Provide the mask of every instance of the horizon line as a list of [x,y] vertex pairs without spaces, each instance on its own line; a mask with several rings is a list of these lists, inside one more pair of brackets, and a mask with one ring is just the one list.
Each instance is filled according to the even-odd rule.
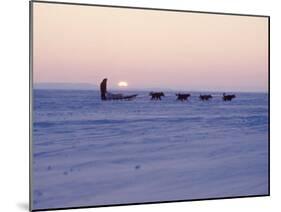
[[[159,90],[169,92],[169,91],[174,92],[218,92],[216,93],[223,92],[230,92],[251,93],[269,93],[269,91],[267,90],[237,90],[227,89],[223,90],[211,89],[205,89],[199,90],[201,89],[187,88],[167,88],[155,87],[141,88],[121,87],[113,86],[107,90],[118,91],[155,91]],[[99,85],[97,84],[92,83],[88,82],[33,82],[33,89],[38,90],[88,90],[90,91],[95,90],[99,91]],[[79,87],[75,87],[75,85],[77,86]]]
[[[262,93],[267,94],[270,92],[266,91],[243,91],[225,90],[220,90],[222,91],[216,90],[191,90],[185,89],[187,90],[181,89],[177,89],[179,90],[173,89],[163,89],[161,90],[161,88],[147,89],[120,89],[116,88],[118,89],[112,89],[110,90],[114,92],[116,91],[121,92],[119,91],[130,92],[153,92],[161,91],[165,92],[184,92],[197,93],[201,92],[212,93],[251,93]],[[72,91],[99,91],[99,89],[81,88],[34,88],[33,86],[33,90],[53,90]]]

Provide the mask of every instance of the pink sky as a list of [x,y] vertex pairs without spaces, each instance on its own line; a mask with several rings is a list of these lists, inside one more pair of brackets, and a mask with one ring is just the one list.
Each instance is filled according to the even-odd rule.
[[192,90],[261,91],[267,91],[268,81],[268,18],[254,17],[175,12],[82,6],[40,3],[34,3],[34,83],[40,83],[44,82],[85,83],[98,84],[105,76],[109,79],[110,87],[116,87],[119,81],[126,81],[129,85],[128,89],[157,88]]

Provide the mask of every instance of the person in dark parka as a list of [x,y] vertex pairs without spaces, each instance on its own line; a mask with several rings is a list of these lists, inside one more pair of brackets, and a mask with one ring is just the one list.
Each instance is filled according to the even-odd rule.
[[106,100],[107,86],[107,79],[106,78],[104,79],[103,80],[100,85],[101,99],[102,100]]

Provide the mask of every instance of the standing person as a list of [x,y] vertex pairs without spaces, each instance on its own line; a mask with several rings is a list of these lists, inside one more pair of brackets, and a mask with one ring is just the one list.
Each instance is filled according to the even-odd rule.
[[106,100],[107,86],[107,78],[103,79],[103,80],[100,85],[101,99],[102,100]]

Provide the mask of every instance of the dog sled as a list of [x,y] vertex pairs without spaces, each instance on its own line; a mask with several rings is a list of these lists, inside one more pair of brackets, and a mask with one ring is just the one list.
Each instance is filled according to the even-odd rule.
[[132,100],[136,98],[137,96],[137,94],[128,95],[118,94],[107,93],[106,98],[106,100]]

